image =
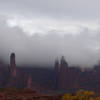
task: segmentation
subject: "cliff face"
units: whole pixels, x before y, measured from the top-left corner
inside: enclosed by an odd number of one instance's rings
[[[66,91],[66,90],[68,91],[80,89],[84,89],[93,90],[97,92],[99,91],[100,93],[100,84],[99,86],[100,80],[100,66],[96,66],[93,68],[86,70],[82,71],[81,68],[76,67],[72,66],[74,67],[69,67],[68,64],[64,58],[65,57],[62,57],[59,64],[60,68],[59,66],[59,71],[56,75],[57,78],[56,83],[57,81],[56,85],[58,89],[58,90],[62,91]]]
[[[56,74],[57,76],[58,81],[57,79],[58,84],[57,82],[58,86],[58,89],[61,90],[68,90],[74,88],[78,88],[78,82],[80,74],[80,72],[81,72],[79,68],[71,67],[69,67],[67,62],[66,61],[64,57],[62,57],[60,61],[60,64],[58,65],[59,67],[59,72]],[[56,63],[56,65],[55,68],[57,65]]]
[[[66,89],[66,87],[68,84],[68,75],[69,71],[67,62],[66,62],[64,57],[62,57],[60,62],[60,66],[59,77],[59,89]]]

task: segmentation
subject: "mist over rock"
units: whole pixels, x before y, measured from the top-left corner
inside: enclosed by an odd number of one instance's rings
[[[100,65],[98,64],[96,65],[92,68],[83,68],[76,66],[69,66],[68,62],[65,59],[63,55],[60,60],[57,59],[53,67],[48,67],[26,66],[28,67],[21,66],[17,66],[16,59],[15,60],[16,56],[15,53],[11,53],[10,57],[10,65],[2,64],[0,64],[0,87],[3,88],[20,88],[31,89],[35,91],[37,91],[43,93],[55,93],[74,92],[80,89],[86,89],[94,91],[98,93],[100,92],[100,88],[99,84],[100,80]]]
[[[7,21],[9,18],[9,16],[4,17],[2,17],[6,15],[0,15],[0,56],[5,62],[9,63],[9,61],[7,57],[9,56],[9,52],[15,52],[17,56],[16,61],[18,65],[24,64],[31,65],[33,64],[38,65],[43,65],[47,66],[48,65],[52,66],[56,57],[60,58],[63,54],[65,57],[65,58],[69,63],[69,65],[78,65],[90,67],[96,64],[100,58],[99,54],[100,48],[99,31],[93,31],[87,28],[81,27],[81,32],[77,34],[74,34],[74,35],[67,32],[66,32],[62,35],[60,34],[64,32],[62,30],[59,35],[59,31],[55,30],[47,32],[48,33],[44,35],[40,33],[36,33],[33,35],[31,37],[26,35],[21,28],[17,26],[15,27],[10,27],[7,25]]]

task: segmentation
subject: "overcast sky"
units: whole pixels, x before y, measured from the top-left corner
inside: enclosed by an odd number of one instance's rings
[[[16,56],[17,64],[24,64],[22,63],[31,64],[53,64],[55,59],[60,58],[63,54],[70,65],[77,65],[88,66],[90,67],[95,64],[100,60],[100,0],[0,0],[0,52],[1,58],[5,59],[6,62],[9,62],[9,56],[11,52],[15,52]]]

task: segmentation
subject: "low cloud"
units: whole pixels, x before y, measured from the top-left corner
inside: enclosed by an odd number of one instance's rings
[[[53,65],[56,58],[60,58],[63,54],[70,65],[75,65],[88,66],[90,67],[97,63],[100,58],[100,41],[99,36],[100,38],[100,32],[99,28],[96,30],[92,30],[87,27],[78,26],[78,28],[81,30],[77,33],[79,34],[72,34],[69,32],[65,30],[66,31],[60,31],[56,29],[54,30],[44,31],[44,34],[41,34],[41,32],[36,32],[32,35],[31,36],[27,36],[26,32],[23,31],[23,28],[18,25],[11,27],[8,24],[9,17],[0,16],[0,55],[2,59],[4,59],[8,64],[9,62],[9,57],[11,52],[15,52],[16,54],[17,65],[26,64],[33,64],[48,65]]]

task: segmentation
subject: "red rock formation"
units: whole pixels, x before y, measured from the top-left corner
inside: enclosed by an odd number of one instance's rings
[[[59,75],[59,63],[58,58],[55,62],[55,89],[58,89],[58,85]]]
[[[67,75],[68,71],[68,65],[63,55],[60,62],[60,66],[59,77],[59,89],[65,89],[67,85],[68,80],[67,76],[68,77]]]
[[[15,57],[15,53],[12,53],[10,57],[10,61],[11,73],[12,76],[16,77],[17,72],[16,71],[16,64]]]
[[[15,54],[16,53],[11,53],[10,60],[10,73],[7,85],[5,86],[8,87],[15,87],[13,88],[17,87],[18,83],[18,76],[16,67]]]
[[[28,89],[32,89],[33,88],[32,83],[32,77],[30,75],[27,80],[27,87]]]
[[[59,66],[60,68],[59,63],[58,58],[55,62],[55,71],[58,75],[59,71]]]

